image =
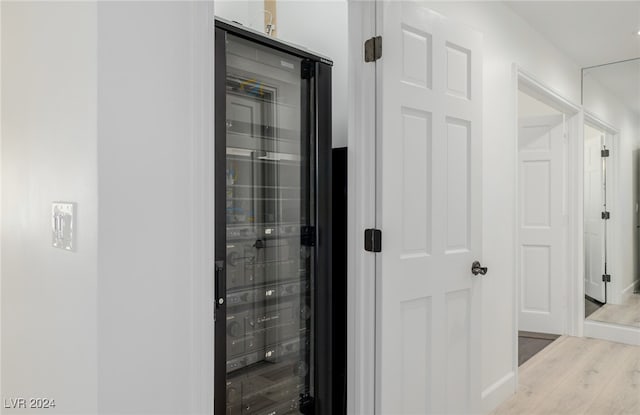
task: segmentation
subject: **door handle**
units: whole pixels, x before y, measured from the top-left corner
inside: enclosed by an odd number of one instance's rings
[[[486,267],[482,267],[481,263],[478,261],[474,261],[472,265],[471,271],[473,275],[477,276],[478,275],[484,275],[488,272],[488,268]]]
[[[224,261],[215,261],[215,295],[216,309],[223,305],[225,301],[225,297],[221,290],[220,284],[223,276],[224,265]]]

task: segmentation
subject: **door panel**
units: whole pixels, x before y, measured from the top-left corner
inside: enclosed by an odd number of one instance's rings
[[[564,334],[564,295],[567,278],[565,238],[567,231],[566,217],[563,210],[566,205],[563,201],[565,197],[564,172],[566,161],[564,122],[564,115],[549,116],[520,119],[518,143],[519,153],[519,229],[520,299],[519,330],[535,332]]]
[[[468,250],[470,233],[469,220],[470,208],[469,204],[470,198],[469,161],[470,139],[470,127],[469,122],[448,117],[446,118],[447,130],[446,140],[447,144],[446,188],[447,194],[447,252]]]
[[[470,356],[472,335],[470,335],[471,325],[470,317],[471,307],[470,288],[461,290],[446,292],[445,297],[446,327],[446,369],[445,373],[446,383],[446,390],[445,413],[452,414],[466,414],[471,413],[472,408],[470,404],[471,397],[470,382]]]
[[[432,369],[430,346],[430,339],[432,335],[431,324],[431,298],[421,298],[413,300],[405,301],[401,303],[402,311],[402,369],[404,374],[402,390],[403,413],[420,413],[426,409],[430,401],[430,396]],[[423,330],[416,330],[417,326]]]
[[[527,190],[523,196],[523,211],[522,226],[529,228],[539,227],[540,228],[549,228],[551,224],[551,163],[547,160],[523,160],[522,167],[524,186]]]
[[[447,92],[451,95],[466,99],[470,99],[470,81],[469,73],[470,67],[470,51],[454,43],[446,42],[446,72]]]
[[[402,112],[403,122],[402,136],[403,146],[403,192],[402,199],[403,213],[402,217],[403,223],[403,255],[407,256],[418,255],[429,255],[431,244],[430,238],[431,232],[431,218],[429,214],[431,194],[429,163],[425,163],[425,158],[430,158],[431,152],[431,138],[432,126],[430,113],[403,108]]]
[[[381,414],[418,414],[471,413],[476,408],[480,397],[479,367],[480,361],[479,348],[471,346],[480,344],[479,294],[480,279],[471,275],[471,263],[481,259],[481,86],[482,78],[481,37],[414,2],[380,2],[378,12],[382,14],[384,47],[383,57],[377,62],[379,142],[378,220],[384,236],[382,251],[379,255],[377,355],[377,412]]]
[[[521,252],[521,271],[523,287],[522,310],[526,312],[540,312],[549,313],[551,310],[550,306],[551,272],[551,251],[550,246],[522,245]]]

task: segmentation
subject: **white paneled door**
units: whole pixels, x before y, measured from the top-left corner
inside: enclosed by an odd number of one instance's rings
[[[584,148],[585,166],[584,198],[585,202],[584,211],[584,217],[585,269],[585,294],[601,302],[605,302],[604,284],[602,278],[604,273],[605,239],[605,223],[601,215],[605,210],[604,203],[603,160],[601,156],[601,151],[605,142],[605,136],[589,128],[590,134],[585,134],[585,144]]]
[[[519,239],[517,252],[520,278],[520,291],[519,330],[544,333],[564,334],[565,328],[564,310],[566,299],[564,295],[567,278],[566,257],[567,214],[564,199],[566,177],[565,173],[566,147],[564,129],[564,115],[555,115],[520,119],[518,140],[519,164]]]
[[[481,36],[446,19],[415,2],[378,2],[377,14],[382,25],[383,50],[381,59],[377,61],[378,87],[378,176],[379,224],[383,233],[382,251],[378,256],[377,373],[376,406],[378,414],[466,414],[477,412],[480,395],[480,284],[483,277],[472,275],[472,262],[482,260],[481,154],[482,150],[482,73]]]

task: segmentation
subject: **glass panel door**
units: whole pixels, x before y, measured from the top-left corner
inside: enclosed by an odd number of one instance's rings
[[[313,247],[303,244],[303,233],[313,225],[311,153],[313,147],[308,132],[309,85],[301,76],[302,59],[270,49],[228,34],[226,48],[227,73],[226,82],[226,325],[227,414],[297,414],[301,394],[311,393],[311,347],[312,319],[311,282],[314,256]]]

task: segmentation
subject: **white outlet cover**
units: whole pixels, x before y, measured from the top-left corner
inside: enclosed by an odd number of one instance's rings
[[[53,202],[51,211],[52,237],[52,246],[56,248],[72,251],[76,251],[76,203],[70,202]]]

